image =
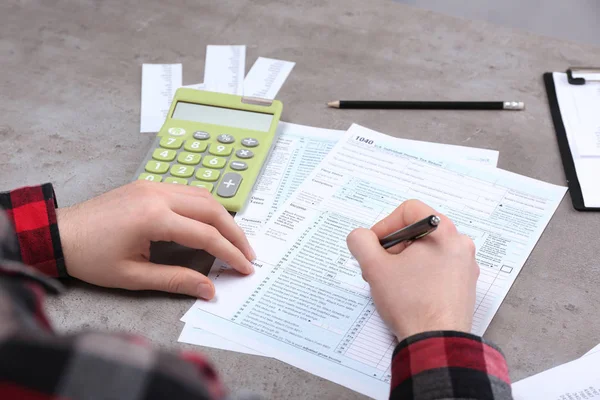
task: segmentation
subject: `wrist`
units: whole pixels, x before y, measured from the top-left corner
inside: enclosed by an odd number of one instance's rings
[[[437,319],[432,321],[424,321],[420,323],[417,321],[410,324],[393,324],[391,328],[399,342],[403,341],[407,338],[430,332],[445,332],[443,331],[459,332],[469,334],[471,330],[472,324],[470,320],[442,319]]]
[[[65,272],[70,276],[74,276],[70,270],[72,262],[74,248],[74,244],[72,232],[73,226],[71,222],[71,210],[68,206],[67,208],[62,208],[56,209],[56,216],[59,236],[60,238],[64,262],[65,268]]]

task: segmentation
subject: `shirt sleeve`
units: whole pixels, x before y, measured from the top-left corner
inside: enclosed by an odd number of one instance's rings
[[[67,277],[67,273],[61,245],[56,216],[56,200],[53,188],[50,182],[39,186],[25,187],[6,192],[0,192],[0,208],[4,209],[14,229],[13,240],[7,238],[4,242],[4,258],[25,264],[34,268],[50,277]]]
[[[450,331],[439,331],[419,334],[408,338],[399,343],[394,352],[392,360],[392,379],[390,399],[406,399],[423,400],[446,399],[501,400],[512,400],[510,381],[507,364],[500,350],[480,337],[466,333]]]
[[[116,398],[127,400],[177,399],[182,400],[211,400],[230,399],[211,364],[199,354],[192,353],[178,354],[156,350],[147,339],[140,336],[92,332],[84,332],[68,335],[55,335],[44,312],[43,303],[46,292],[61,292],[61,285],[38,270],[0,257],[0,399],[65,399]],[[236,399],[255,399],[255,396],[237,396]]]

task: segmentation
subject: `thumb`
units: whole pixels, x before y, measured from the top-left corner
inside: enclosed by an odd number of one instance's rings
[[[214,286],[208,277],[192,269],[178,266],[159,264],[148,262],[135,261],[130,267],[130,273],[132,281],[131,289],[136,290],[154,290],[173,293],[182,294],[198,298],[210,299],[214,297],[215,291]]]
[[[378,268],[382,264],[385,257],[389,255],[382,247],[377,236],[371,229],[359,228],[352,231],[347,238],[347,244],[350,251],[360,265],[365,280],[369,281],[369,277],[371,274],[371,270]]]

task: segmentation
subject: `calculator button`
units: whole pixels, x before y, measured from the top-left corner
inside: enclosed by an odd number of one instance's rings
[[[247,169],[248,167],[247,163],[240,161],[232,161],[230,164],[230,168],[234,170],[242,171]]]
[[[169,165],[168,163],[164,162],[157,161],[151,160],[152,161],[148,161],[145,167],[145,170],[150,173],[164,174],[168,171]]]
[[[237,192],[239,188],[240,184],[242,180],[242,176],[239,174],[230,172],[225,174],[217,189],[217,193],[220,197],[229,198],[233,197]]]
[[[160,146],[164,148],[171,149],[179,149],[181,146],[183,142],[183,138],[163,137],[160,141]]]
[[[173,127],[168,130],[168,132],[169,134],[175,136],[181,136],[185,135],[186,132],[185,129],[176,127]]]
[[[197,181],[192,181],[190,184],[190,186],[202,187],[206,189],[210,192],[212,192],[213,188],[213,184],[212,183]]]
[[[236,156],[243,159],[248,159],[253,157],[254,155],[255,154],[251,151],[246,149],[240,149],[236,151]]]
[[[226,162],[226,159],[222,157],[210,156],[208,156],[203,159],[202,164],[202,165],[206,167],[220,169],[224,167]]]
[[[210,138],[210,134],[208,132],[200,131],[196,131],[195,133],[194,131],[193,137],[198,140],[206,140]]]
[[[200,162],[201,156],[200,154],[196,154],[187,152],[181,152],[178,157],[177,160],[180,164],[194,165],[198,164]]]
[[[220,175],[220,171],[212,169],[205,168],[202,168],[198,169],[195,175],[196,178],[203,181],[207,181],[212,182],[217,181]]]
[[[197,152],[204,152],[208,146],[206,142],[204,142],[197,140],[189,140],[185,142],[184,148],[186,151]]]
[[[169,177],[165,179],[165,183],[169,183],[178,184],[187,185],[187,180],[185,179],[179,178]]]
[[[159,175],[151,174],[147,173],[143,173],[139,175],[138,180],[144,180],[156,182],[160,182],[162,181],[162,177]]]
[[[154,150],[152,157],[153,159],[161,161],[165,161],[169,162],[174,160],[177,154],[175,150],[171,150],[161,149],[159,148]]]
[[[222,134],[218,136],[217,139],[220,143],[229,144],[234,142],[235,140],[233,136],[228,134]]]
[[[230,155],[233,149],[233,147],[228,145],[218,144],[212,144],[209,149],[209,153],[215,155],[226,156]]]
[[[259,141],[253,138],[246,138],[241,141],[242,145],[246,146],[247,147],[255,147],[259,145]]]
[[[176,164],[172,166],[170,170],[170,174],[176,177],[180,177],[185,178],[190,177],[192,176],[194,172],[194,168],[191,166]]]

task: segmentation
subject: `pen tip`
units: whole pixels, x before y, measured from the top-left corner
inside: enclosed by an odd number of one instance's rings
[[[339,108],[340,102],[338,101],[332,101],[327,103],[328,107],[335,108]]]

